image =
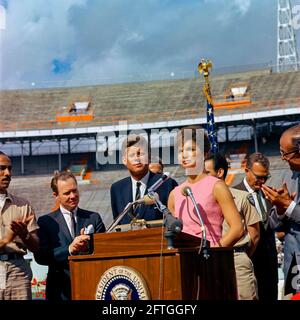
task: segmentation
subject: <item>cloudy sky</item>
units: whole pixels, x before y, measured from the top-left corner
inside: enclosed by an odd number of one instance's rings
[[[5,28],[0,29],[0,79],[2,88],[13,88],[70,85],[81,82],[94,83],[116,82],[132,78],[136,79],[163,74],[191,74],[196,70],[199,60],[203,57],[212,59],[216,68],[268,63],[276,63],[277,28],[277,0],[47,0],[0,0],[0,7],[5,8]],[[292,6],[300,5],[300,0],[291,0]],[[300,42],[300,30],[295,30],[299,45]]]

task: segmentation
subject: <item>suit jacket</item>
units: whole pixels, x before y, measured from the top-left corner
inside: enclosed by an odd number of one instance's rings
[[[128,203],[133,201],[132,188],[132,184],[131,177],[127,177],[112,184],[110,191],[111,199],[111,206],[114,220],[123,210]],[[153,205],[140,205],[137,210],[138,214],[138,219],[144,219],[148,221],[153,220],[162,219],[162,213]],[[160,200],[163,204],[167,206],[168,197],[170,193],[178,184],[174,179],[170,178],[162,184],[155,192],[157,192]],[[150,173],[145,194],[147,193],[148,188],[154,184],[161,176],[160,174],[155,174],[150,171]],[[130,215],[125,215],[119,224],[125,224],[130,223],[131,219]]]
[[[59,208],[57,211],[48,214],[40,217],[37,222],[39,226],[38,233],[40,241],[40,248],[37,253],[34,254],[35,260],[40,264],[49,266],[46,285],[46,300],[67,300],[71,299],[71,288],[68,258],[70,254],[68,249],[73,240],[65,220]],[[92,224],[96,233],[105,232],[105,227],[99,214],[78,208],[77,213],[76,235],[79,235],[82,228]]]
[[[290,194],[296,191],[296,196],[294,200],[296,204],[290,216],[286,216],[285,215],[283,219],[279,219],[277,214],[276,207],[273,207],[271,211],[270,223],[271,227],[278,231],[285,231],[284,252],[284,269],[285,279],[286,279],[293,257],[294,253],[300,253],[300,189],[300,172],[290,172],[284,176],[283,183],[286,183]]]
[[[277,258],[277,252],[275,238],[275,234],[273,230],[270,225],[270,220],[269,216],[272,206],[270,202],[266,200],[267,210],[267,214],[268,218],[266,223],[264,224],[260,220],[260,239],[258,243],[257,247],[251,258],[254,267],[255,275],[257,279],[258,287],[258,296],[260,300],[277,300],[277,291],[278,293],[277,285],[278,281]],[[235,188],[241,190],[248,191],[243,181],[234,187]]]

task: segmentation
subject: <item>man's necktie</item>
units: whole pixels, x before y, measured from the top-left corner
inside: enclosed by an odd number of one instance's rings
[[[76,236],[76,228],[75,213],[73,212],[71,212],[72,229],[74,239]]]
[[[262,202],[262,195],[260,190],[259,189],[256,193],[259,206],[261,214],[262,222],[265,223],[267,219],[267,213],[265,208]]]
[[[136,188],[135,201],[139,200],[141,197],[141,193],[140,186],[141,188],[141,183],[142,182],[138,181],[136,183]],[[134,216],[136,216],[136,210],[138,206],[138,204],[136,204],[135,206],[134,204],[133,211]]]

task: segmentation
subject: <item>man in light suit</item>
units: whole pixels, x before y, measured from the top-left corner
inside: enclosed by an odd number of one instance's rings
[[[290,270],[293,257],[299,257],[300,253],[300,125],[297,125],[286,130],[282,135],[280,139],[280,148],[281,158],[289,164],[291,171],[285,176],[283,186],[278,189],[266,186],[263,186],[263,190],[267,198],[274,206],[271,213],[271,226],[276,230],[284,228],[283,229],[285,233],[284,254],[284,269],[286,294],[300,290],[299,285],[297,289],[292,283],[287,283],[288,272],[292,272],[296,274],[300,271]]]
[[[127,168],[129,170],[130,176],[113,183],[110,190],[112,211],[114,219],[122,212],[128,203],[140,198],[147,194],[148,188],[154,184],[161,176],[160,174],[155,174],[149,171],[149,161],[148,144],[145,138],[139,135],[131,135],[123,142],[122,149],[122,157],[123,163]],[[127,213],[120,222],[120,224],[126,224],[131,222],[133,218],[141,219],[145,219],[146,221],[162,219],[162,213],[153,205],[139,205]],[[167,202],[169,194],[177,185],[177,182],[171,178],[169,178],[156,190],[162,203],[167,206]]]
[[[251,258],[254,266],[255,275],[257,280],[258,292],[258,300],[277,300],[278,284],[277,254],[275,238],[275,234],[270,225],[270,221],[269,217],[272,206],[270,202],[265,198],[261,188],[270,176],[269,171],[269,161],[262,153],[252,153],[247,159],[245,170],[246,176],[242,182],[234,187],[237,189],[244,190],[250,193],[252,201],[261,218],[260,225],[260,239],[256,249]]]
[[[71,291],[70,274],[68,258],[71,255],[76,255],[82,253],[89,253],[89,244],[90,237],[87,233],[94,233],[105,232],[105,227],[99,214],[95,212],[84,210],[78,207],[79,199],[79,193],[76,178],[71,172],[62,172],[57,174],[52,178],[51,185],[53,194],[60,206],[58,210],[50,213],[39,218],[37,222],[40,228],[38,231],[40,242],[40,248],[34,255],[36,261],[40,264],[49,266],[46,284],[46,300],[67,300],[71,299]]]

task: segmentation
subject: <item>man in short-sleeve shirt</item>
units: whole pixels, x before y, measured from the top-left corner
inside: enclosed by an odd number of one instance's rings
[[[10,158],[5,154],[0,151],[0,280],[0,300],[28,300],[32,298],[31,287],[32,272],[29,265],[24,258],[28,249],[33,252],[37,251],[38,245],[37,227],[34,211],[28,201],[24,199],[11,194],[7,192],[11,179],[11,173],[12,167]]]

